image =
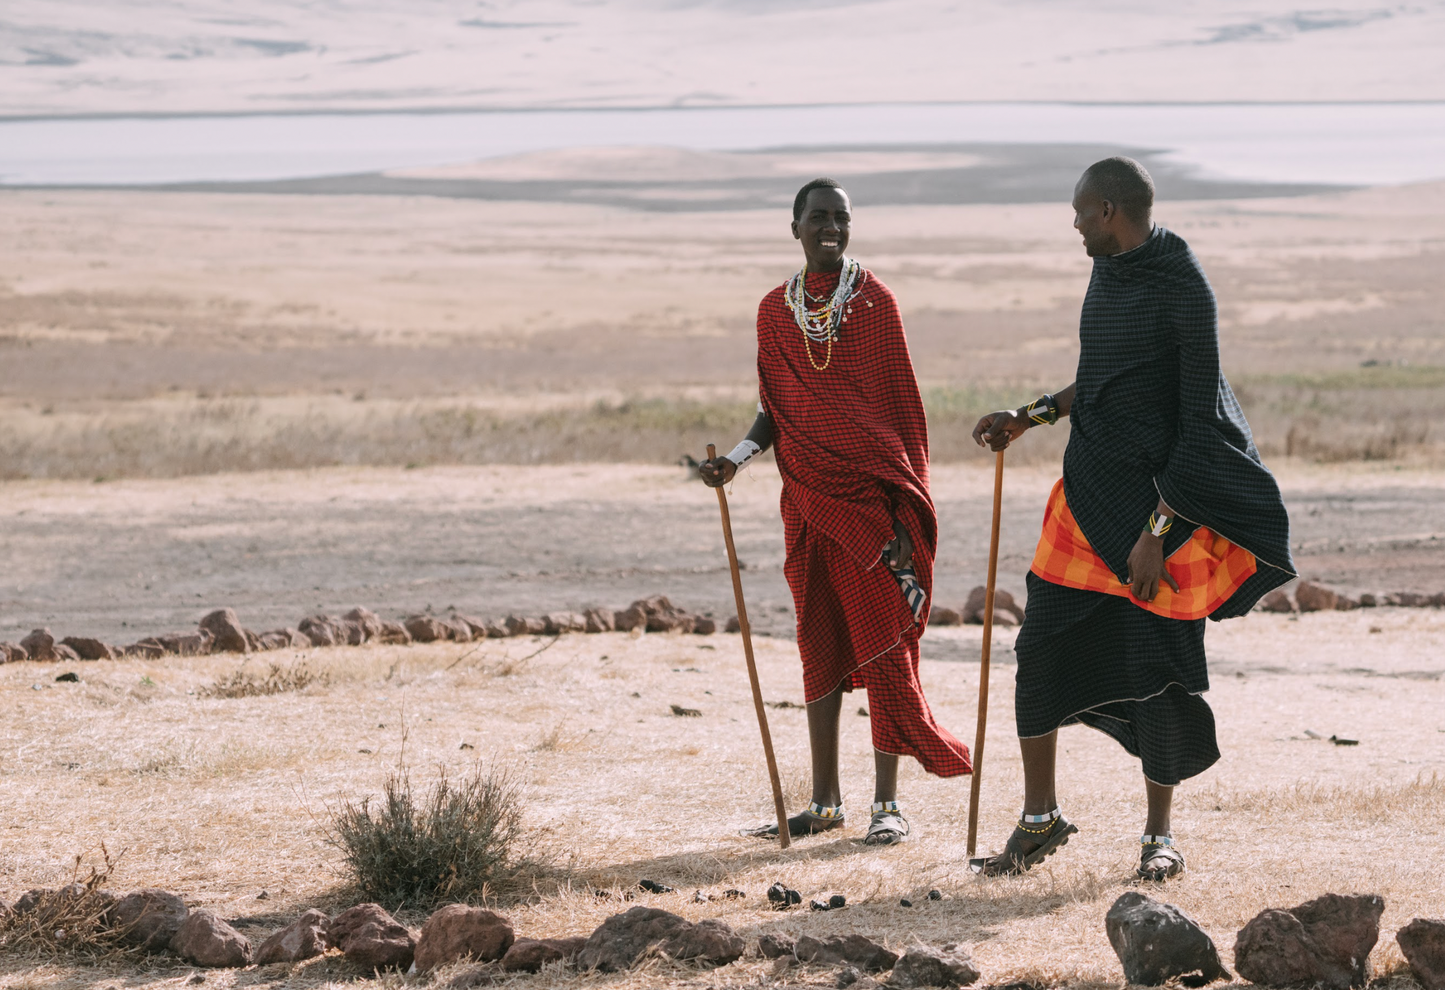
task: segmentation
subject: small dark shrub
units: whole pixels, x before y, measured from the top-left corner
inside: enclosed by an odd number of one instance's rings
[[[204,696],[230,699],[273,695],[293,691],[299,691],[314,685],[324,687],[331,683],[330,673],[313,671],[304,662],[287,668],[273,662],[263,677],[241,668],[203,689]]]
[[[364,894],[390,907],[425,906],[438,901],[467,901],[494,892],[517,877],[520,866],[513,849],[522,834],[520,785],[510,771],[478,765],[465,777],[454,782],[444,769],[426,794],[416,794],[405,765],[389,775],[379,801],[368,796],[359,803],[347,801],[333,814],[330,841],[340,849],[353,880]]]

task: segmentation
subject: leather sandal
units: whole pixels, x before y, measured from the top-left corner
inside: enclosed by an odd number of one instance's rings
[[[867,845],[891,845],[903,842],[910,832],[908,821],[900,814],[897,801],[874,802],[871,807],[871,818],[869,827],[863,841]]]
[[[1143,835],[1140,839],[1141,847],[1140,864],[1136,872],[1139,879],[1159,882],[1181,875],[1185,872],[1185,860],[1174,844],[1172,837],[1165,835]],[[1148,865],[1161,860],[1165,861],[1167,865],[1161,867]]]
[[[987,876],[1016,876],[1024,873],[1053,854],[1067,842],[1070,836],[1078,833],[1079,829],[1063,817],[1058,807],[1043,816],[1023,816],[1008,840],[1002,853],[992,857],[977,858],[969,861],[971,871]],[[1022,842],[1038,843],[1036,848],[1027,852],[1022,851]]]

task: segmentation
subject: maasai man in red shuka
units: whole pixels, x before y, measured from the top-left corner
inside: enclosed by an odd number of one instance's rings
[[[810,807],[789,819],[790,835],[808,835],[845,824],[838,765],[838,735],[843,693],[866,688],[877,772],[867,843],[893,844],[908,835],[908,824],[898,809],[896,780],[899,756],[913,756],[930,772],[947,778],[972,772],[967,748],[935,722],[919,682],[919,638],[927,623],[937,536],[936,514],[929,492],[927,425],[895,296],[877,277],[846,255],[851,221],[849,198],[834,180],[819,178],[805,185],[795,198],[792,231],[803,247],[806,262],[796,276],[764,297],[757,316],[760,411],[746,438],[732,453],[701,465],[702,479],[713,488],[731,481],[738,468],[772,444],[784,483],[781,500],[787,550],[785,573],[794,597],[810,736],[813,788]],[[777,835],[777,826],[764,826],[748,834]]]

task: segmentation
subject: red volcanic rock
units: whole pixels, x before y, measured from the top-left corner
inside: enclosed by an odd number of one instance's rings
[[[494,912],[461,904],[449,904],[434,912],[425,923],[415,946],[415,964],[418,971],[424,973],[441,966],[470,958],[479,962],[489,962],[502,959],[515,940],[514,930],[507,920]]]
[[[229,608],[223,608],[210,613],[200,620],[199,627],[212,635],[211,647],[213,652],[250,653],[250,644],[234,610]]]
[[[327,947],[326,933],[330,920],[326,913],[317,909],[309,909],[289,925],[267,938],[256,951],[255,960],[257,965],[298,962],[324,954]]]
[[[229,924],[207,909],[189,912],[170,944],[170,949],[193,964],[205,967],[239,968],[251,964],[252,950],[249,940]]]

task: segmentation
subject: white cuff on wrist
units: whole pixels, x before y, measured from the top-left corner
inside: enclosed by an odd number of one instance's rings
[[[744,466],[755,456],[761,452],[761,447],[756,443],[750,440],[744,439],[726,456],[731,461],[740,469]]]

